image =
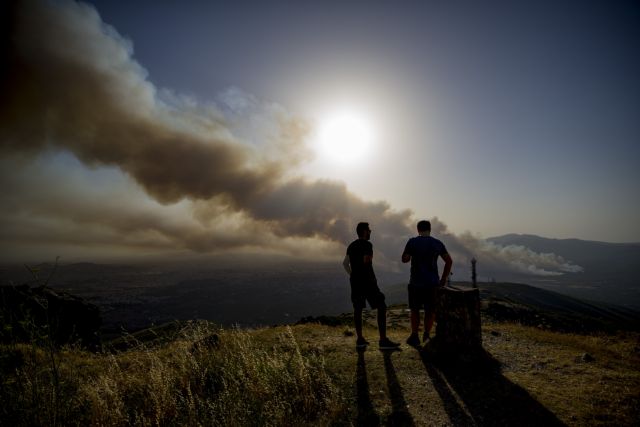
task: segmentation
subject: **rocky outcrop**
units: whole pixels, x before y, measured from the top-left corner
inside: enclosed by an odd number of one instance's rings
[[[92,349],[98,348],[100,343],[98,332],[101,324],[101,319],[98,307],[85,301],[81,298],[43,286],[32,288],[27,285],[19,286],[0,286],[0,322],[2,326],[0,333],[0,341],[5,342],[27,341],[51,339],[56,345],[73,344],[78,343],[83,346]]]

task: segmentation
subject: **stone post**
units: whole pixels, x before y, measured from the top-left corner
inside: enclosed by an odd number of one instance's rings
[[[476,266],[477,260],[474,258],[471,259],[472,273],[472,284],[473,288],[477,288],[477,283]]]
[[[473,358],[477,355],[482,354],[482,344],[479,288],[456,288],[447,286],[439,289],[438,306],[436,314],[436,335],[434,339],[434,346],[438,353],[449,355],[460,356],[464,358]]]

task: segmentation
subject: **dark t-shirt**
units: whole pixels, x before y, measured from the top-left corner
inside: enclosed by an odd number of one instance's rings
[[[357,239],[348,246],[347,251],[351,268],[351,274],[350,279],[352,284],[359,284],[376,283],[376,278],[373,270],[372,263],[365,263],[364,258],[366,255],[373,256],[373,249],[372,245],[369,241],[362,239]]]
[[[417,287],[433,287],[439,285],[439,278],[437,261],[439,256],[443,256],[448,253],[444,245],[441,241],[430,236],[417,236],[410,239],[407,243],[404,252],[411,255],[411,271],[410,284]]]

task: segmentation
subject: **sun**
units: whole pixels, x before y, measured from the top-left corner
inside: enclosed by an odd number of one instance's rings
[[[336,163],[348,164],[352,164],[366,157],[373,145],[375,134],[373,126],[371,122],[366,115],[357,111],[350,109],[341,109],[328,114],[325,118],[320,121],[318,131],[317,150],[321,156]]]

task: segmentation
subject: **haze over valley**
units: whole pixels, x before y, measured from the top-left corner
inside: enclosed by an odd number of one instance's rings
[[[49,286],[84,298],[100,307],[105,333],[118,333],[122,328],[131,331],[174,320],[205,319],[225,325],[251,326],[293,323],[306,316],[337,315],[351,311],[348,276],[344,272],[339,254],[332,262],[302,261],[293,257],[253,256],[249,266],[245,259],[221,256],[206,259],[149,261],[126,264],[62,263],[54,272],[52,262],[36,267],[40,281],[35,283],[33,275],[22,265],[5,265],[0,275],[3,284],[40,284],[50,277]],[[549,239],[528,235],[508,235],[490,239],[507,251],[510,245],[532,245],[540,254],[552,250],[578,260],[583,269],[579,272],[543,277],[532,274],[514,273],[508,269],[484,270],[482,257],[478,261],[479,286],[496,297],[509,297],[509,288],[496,287],[495,283],[513,282],[526,284],[578,299],[604,309],[610,308],[622,313],[640,312],[640,292],[635,276],[635,268],[640,257],[640,245]],[[378,267],[375,272],[389,304],[406,304],[406,286],[409,268],[405,265],[394,271]],[[470,282],[469,266],[455,264],[452,278],[454,283]],[[533,297],[539,299],[535,306],[550,305],[567,306],[560,297],[543,293]],[[532,295],[533,291],[526,291],[515,300],[523,302]]]

